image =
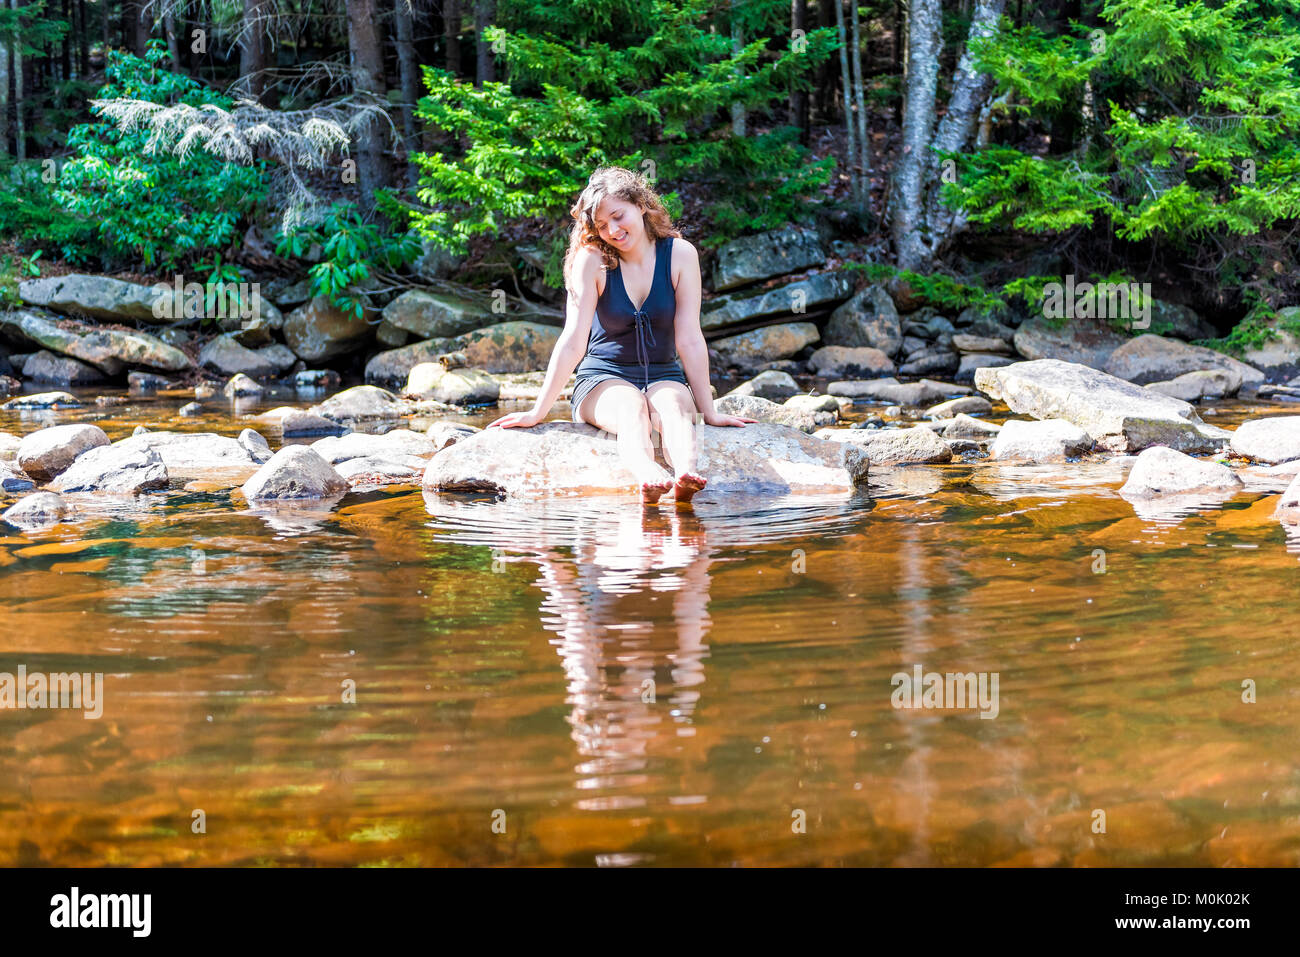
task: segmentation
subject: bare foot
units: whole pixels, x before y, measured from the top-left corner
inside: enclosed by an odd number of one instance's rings
[[[708,480],[694,472],[688,472],[678,475],[674,484],[676,503],[689,503],[695,494],[704,488]]]
[[[642,482],[641,491],[643,504],[651,505],[656,504],[665,493],[673,487],[673,482],[668,479]]]

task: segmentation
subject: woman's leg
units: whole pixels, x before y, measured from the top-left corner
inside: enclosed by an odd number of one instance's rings
[[[708,481],[695,470],[698,450],[695,420],[697,410],[689,388],[680,382],[666,380],[651,384],[646,393],[647,401],[656,419],[663,445],[665,457],[675,472],[675,499],[680,502],[688,502]]]
[[[629,382],[619,379],[609,379],[599,383],[581,402],[579,412],[582,420],[616,436],[621,458],[641,483],[643,500],[654,504],[674,483],[665,470],[654,461],[654,452],[650,439],[650,417],[645,396]]]

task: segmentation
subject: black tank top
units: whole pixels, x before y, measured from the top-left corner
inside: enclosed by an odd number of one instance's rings
[[[636,308],[624,286],[622,267],[608,272],[605,287],[598,300],[587,347],[587,355],[625,365],[642,365],[672,362],[676,357],[675,341],[673,332],[676,308],[675,292],[671,282],[671,258],[673,237],[669,236],[655,241],[656,256],[650,291],[640,309]]]

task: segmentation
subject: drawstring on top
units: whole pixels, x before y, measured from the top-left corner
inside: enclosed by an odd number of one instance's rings
[[[648,384],[649,376],[649,348],[656,344],[653,332],[647,313],[643,310],[634,310],[634,316],[636,339],[636,353],[638,361],[642,364],[644,377]]]

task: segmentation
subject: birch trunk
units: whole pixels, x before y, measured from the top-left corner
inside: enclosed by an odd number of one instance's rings
[[[939,0],[911,0],[907,24],[907,64],[904,81],[902,148],[891,183],[890,208],[891,231],[899,266],[904,269],[917,269],[928,261],[929,244],[922,231],[924,225],[922,201],[928,150],[933,137],[941,34],[941,6]]]

